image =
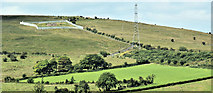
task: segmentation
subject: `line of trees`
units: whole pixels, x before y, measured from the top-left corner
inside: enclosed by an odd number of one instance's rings
[[[213,56],[211,56],[212,52],[195,52],[192,50],[188,50],[188,49],[184,47],[180,47],[179,50],[179,51],[160,50],[154,49],[156,50],[137,50],[133,51],[129,54],[124,54],[124,57],[129,57],[133,58],[137,60],[136,62],[139,64],[151,62],[155,62],[155,63],[171,65],[180,66],[193,66],[195,62],[199,64],[205,64],[201,67],[211,68],[213,67],[210,63],[213,58]]]

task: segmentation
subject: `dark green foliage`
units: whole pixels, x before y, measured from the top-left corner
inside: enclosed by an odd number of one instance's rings
[[[22,77],[23,78],[25,79],[27,75],[25,74],[23,74]]]
[[[12,82],[16,82],[16,79],[9,76],[8,76],[4,78],[4,82],[7,83]]]
[[[56,88],[55,93],[69,93],[69,90],[66,88],[59,88],[61,89],[57,89]]]
[[[27,83],[34,83],[34,80],[32,78],[28,78]]]
[[[34,89],[35,93],[41,93],[45,92],[44,87],[44,85],[40,83],[36,84],[35,83]]]
[[[48,61],[48,60],[37,61],[36,63],[37,63],[33,68],[35,73],[38,73],[39,75],[42,74],[50,74],[52,72],[65,72],[69,71],[73,69],[72,62],[69,60],[71,59],[65,56],[61,56],[63,57],[53,58]]]
[[[204,45],[206,45],[206,43],[204,42],[201,43]]]
[[[193,37],[193,40],[196,40],[196,37]]]
[[[179,47],[179,51],[187,51],[189,50],[185,47]]]
[[[103,72],[105,73],[101,74],[97,82],[96,81],[96,86],[99,88],[101,88],[105,90],[105,91],[109,91],[110,89],[114,87],[115,89],[116,87],[116,85],[118,81],[115,76],[115,75],[109,72]]]
[[[25,59],[27,56],[26,57],[27,53],[25,52],[23,52],[20,57],[21,59]]]
[[[87,55],[84,59],[80,61],[80,65],[83,66],[84,69],[91,69],[95,70],[101,67],[106,68],[108,64],[108,63],[104,61],[104,59],[100,56],[99,56],[96,54],[89,54],[91,55]]]
[[[73,84],[75,80],[73,76],[72,77],[70,83],[71,84]]]
[[[88,84],[84,79],[82,82],[81,80],[78,87],[79,91],[86,93],[87,93],[90,88]]]
[[[171,39],[171,42],[174,42],[174,39]]]
[[[106,56],[111,54],[109,53],[108,53],[105,51],[100,51],[100,54],[104,57],[108,57]]]
[[[174,65],[185,66],[186,63],[188,63],[187,67],[188,66],[192,64],[193,66],[193,62],[197,62],[198,63],[201,61],[205,61],[213,59],[213,56],[211,56],[211,52],[195,52],[175,51],[163,50],[159,50],[155,49],[157,50],[140,50],[132,51],[131,54],[124,54],[125,57],[128,57],[136,59],[136,63],[138,64],[142,64],[148,62],[153,62],[165,64]],[[210,66],[205,65],[208,67]],[[207,62],[210,63],[210,62],[211,61]],[[203,67],[205,66],[203,65],[202,66]],[[201,63],[203,64],[204,64],[205,63]]]
[[[153,73],[151,76],[150,74],[147,78],[146,76],[146,81],[148,84],[152,84],[154,81],[155,75]]]
[[[17,57],[12,54],[9,54],[8,57],[9,57],[11,61],[19,61],[15,58]]]
[[[8,61],[7,58],[3,58],[3,62],[7,62]]]

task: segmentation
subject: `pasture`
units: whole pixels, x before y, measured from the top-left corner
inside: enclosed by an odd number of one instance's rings
[[[190,30],[179,28],[175,28],[163,26],[148,24],[143,23],[139,23],[138,26],[139,26],[140,42],[144,44],[149,44],[156,47],[158,46],[172,48],[178,49],[179,47],[184,46],[188,48],[189,49],[203,50],[210,51],[211,47],[210,45],[211,43],[211,35],[206,33]],[[103,32],[112,35],[114,35],[120,38],[123,38],[128,41],[132,41],[132,38],[134,30],[134,23],[132,22],[117,20],[113,20],[95,19],[96,20],[91,19],[87,19],[83,20],[84,19],[77,21],[77,24],[83,26],[84,28],[88,27],[92,28],[96,28],[99,32]],[[207,45],[202,45],[202,42],[206,42]],[[175,42],[171,42],[171,39],[174,39]],[[196,40],[193,40],[193,37],[196,37]]]
[[[69,79],[73,76],[77,83],[78,82],[81,80],[90,81],[90,82],[95,81],[97,81],[100,75],[104,72],[109,72],[114,73],[117,79],[119,80],[128,79],[132,78],[137,79],[141,76],[145,78],[146,77],[149,75],[154,74],[156,75],[156,77],[153,84],[146,86],[142,86],[133,88],[133,89],[138,88],[160,85],[170,83],[181,81],[184,81],[199,78],[211,76],[211,70],[207,69],[190,68],[186,67],[178,67],[168,66],[156,64],[147,64],[145,65],[141,65],[130,67],[105,70],[94,72],[75,73],[71,74],[56,76],[44,77],[43,80],[46,81],[53,82],[66,81],[64,80]],[[41,81],[41,78],[35,78],[34,81],[36,82]],[[26,82],[26,80],[22,80],[19,82]]]

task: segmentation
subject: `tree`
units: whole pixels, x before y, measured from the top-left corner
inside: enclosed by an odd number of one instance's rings
[[[112,88],[114,88],[112,87],[116,88],[116,85],[118,81],[113,73],[107,72],[103,72],[105,73],[101,74],[97,82],[96,81],[96,86],[99,88],[106,89],[104,90],[108,91]]]
[[[73,85],[75,86],[74,91],[75,89],[75,93],[78,93],[78,85]]]
[[[84,91],[84,93],[87,93],[90,88],[88,84],[85,80],[81,81],[80,80],[79,86],[78,86],[80,90],[80,91]]]
[[[39,61],[33,68],[35,73],[38,73],[39,75],[42,74],[46,74],[48,71],[48,73],[52,72],[52,68],[49,64],[48,60],[41,60],[43,61]]]
[[[7,62],[7,58],[3,58],[3,62]]]
[[[27,81],[27,83],[34,83],[34,80],[31,78],[30,77]]]
[[[83,66],[84,69],[93,69],[94,70],[100,67],[102,67],[106,66],[106,62],[105,61],[102,57],[97,55],[98,54],[89,54],[91,55],[87,55],[84,59],[80,61],[80,65]]]
[[[74,82],[75,81],[73,75],[70,82],[72,85]]]
[[[46,90],[44,90],[44,85],[40,83],[36,84],[35,83],[34,90],[35,92],[38,93],[42,93]]]
[[[25,79],[26,78],[26,74],[24,74],[21,76]]]
[[[108,57],[106,56],[111,54],[109,53],[108,53],[105,51],[100,51],[100,54],[104,57]]]
[[[67,56],[64,56],[57,58],[56,62],[57,60],[57,70],[60,71],[69,71],[72,67],[72,63],[70,59],[71,58],[65,57]]]
[[[26,54],[28,53],[24,52],[23,52],[20,57],[21,59],[25,59],[27,57]]]
[[[179,47],[179,51],[187,51],[189,50],[185,47]]]
[[[11,61],[19,61],[15,58],[17,57],[12,54],[9,54],[8,57],[9,57]]]

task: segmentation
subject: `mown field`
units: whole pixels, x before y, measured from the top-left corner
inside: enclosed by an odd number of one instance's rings
[[[139,76],[146,77],[149,75],[154,74],[156,75],[156,77],[153,84],[147,86],[143,86],[132,88],[130,89],[134,89],[146,87],[160,85],[174,82],[183,81],[199,78],[211,76],[211,70],[207,69],[190,68],[186,67],[177,67],[167,66],[156,64],[148,64],[146,65],[142,65],[124,68],[119,68],[106,70],[94,72],[90,72],[78,73],[69,74],[65,75],[57,76],[44,77],[43,80],[46,81],[53,82],[66,81],[64,80],[69,79],[73,76],[77,83],[78,82],[81,80],[90,81],[90,82],[95,81],[97,81],[100,75],[104,72],[109,72],[114,73],[117,79],[120,80],[133,78],[138,80]],[[34,81],[36,82],[41,81],[41,78],[35,78]],[[23,80],[19,82],[26,82],[26,80]]]
[[[209,34],[191,30],[175,28],[163,26],[153,25],[149,24],[139,23],[139,29],[140,39],[141,43],[145,44],[149,44],[154,46],[158,46],[172,48],[178,49],[180,46],[184,46],[190,49],[205,50],[210,51],[211,47],[210,45],[211,43],[211,35]],[[96,28],[98,31],[103,32],[108,34],[117,36],[118,37],[126,39],[124,40],[132,41],[132,38],[134,30],[134,23],[132,22],[123,21],[117,20],[113,20],[95,19],[96,20],[90,19],[84,19],[86,20],[81,20],[77,21],[77,24],[85,27]],[[207,45],[202,45],[202,42],[206,42]],[[171,38],[175,40],[175,42],[171,42]],[[196,37],[196,40],[193,40],[193,37]],[[122,28],[122,24],[123,26],[123,31]]]

